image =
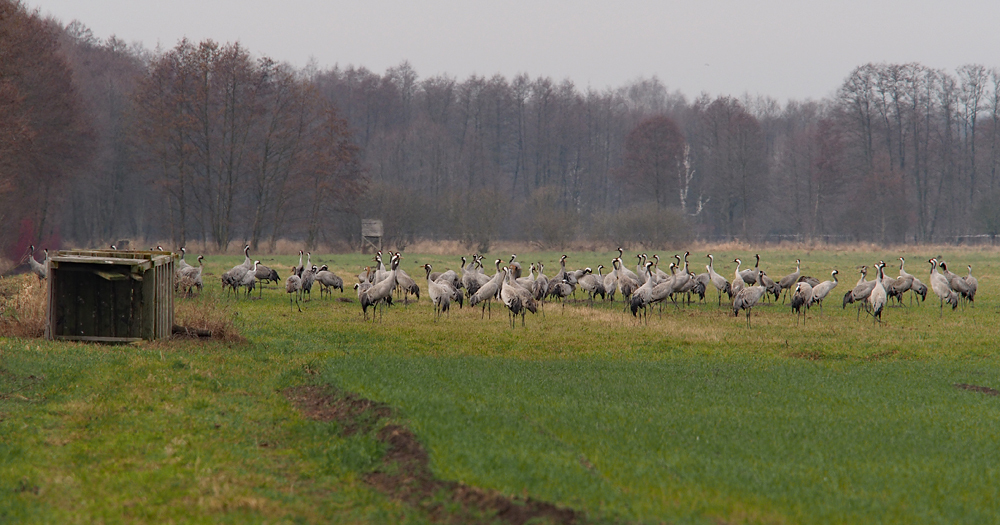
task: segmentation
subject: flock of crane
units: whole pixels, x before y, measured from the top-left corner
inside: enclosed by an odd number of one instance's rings
[[[545,300],[565,300],[579,289],[588,295],[591,304],[597,297],[613,302],[617,294],[621,295],[625,310],[648,321],[648,309],[669,299],[674,304],[689,302],[695,294],[703,301],[709,285],[717,289],[720,307],[723,294],[728,295],[734,315],[745,312],[749,327],[752,309],[772,296],[776,302],[784,292],[789,298],[792,310],[802,316],[813,304],[822,307],[824,300],[838,284],[838,270],[832,270],[830,280],[823,281],[801,274],[801,260],[796,260],[796,270],[774,282],[760,266],[760,257],[756,254],[754,267],[741,270],[742,262],[737,257],[732,282],[715,271],[713,254],[709,254],[705,273],[695,274],[689,267],[690,252],[675,256],[666,272],[659,268],[659,256],[637,255],[636,272],[627,268],[623,260],[624,249],[618,248],[619,255],[611,261],[612,270],[604,275],[604,265],[599,265],[596,273],[590,268],[566,270],[566,254],[559,259],[560,269],[551,279],[545,275],[543,262],[530,263],[526,276],[515,254],[506,262],[496,258],[492,275],[487,274],[482,255],[474,254],[469,260],[462,255],[460,271],[435,272],[430,264],[422,265],[427,283],[426,292],[434,306],[436,319],[448,311],[453,303],[482,307],[484,316],[495,300],[507,307],[512,328],[518,315],[524,326],[526,312],[536,313]],[[392,305],[394,293],[406,302],[412,293],[419,301],[421,288],[400,266],[402,254],[389,252],[388,268],[380,252],[374,256],[375,265],[364,268],[354,286],[365,320],[371,308],[374,315]],[[859,267],[861,276],[856,285],[844,295],[843,306],[854,303],[879,322],[885,307],[894,298],[900,305],[906,292],[924,301],[929,287],[905,270],[905,259],[901,257],[898,277],[886,276],[884,260],[875,264],[876,278],[868,280],[868,266]],[[946,262],[932,257],[929,279],[930,288],[941,300],[956,308],[962,299],[973,303],[978,285],[970,267],[967,277],[949,272]],[[338,288],[343,292],[343,280],[324,267],[312,266],[310,253],[304,265],[301,250],[299,262],[285,282],[291,308],[293,299],[301,312],[302,295],[309,293],[314,282],[320,282],[324,289]],[[222,276],[223,285],[234,290],[243,285],[249,295],[255,279],[277,280],[277,275],[257,261],[251,262],[247,248],[245,261]]]
[[[690,302],[695,294],[703,301],[709,286],[716,288],[720,307],[725,293],[736,317],[743,311],[750,327],[752,309],[764,300],[779,300],[784,293],[794,313],[804,316],[807,308],[817,305],[821,308],[825,299],[838,284],[838,270],[832,270],[830,280],[823,281],[801,274],[801,261],[797,259],[795,271],[775,281],[761,268],[758,254],[752,268],[741,269],[743,262],[736,257],[732,281],[715,271],[713,254],[707,254],[706,272],[695,274],[689,267],[690,252],[675,256],[666,272],[659,268],[659,255],[636,254],[636,271],[630,270],[623,261],[624,249],[618,248],[619,255],[611,260],[612,271],[604,275],[604,265],[599,265],[596,273],[590,268],[567,270],[565,254],[559,260],[560,270],[551,278],[545,276],[543,262],[530,263],[526,276],[515,254],[506,262],[496,258],[493,275],[487,274],[483,255],[461,256],[461,274],[453,270],[435,272],[430,264],[424,264],[427,293],[434,307],[436,319],[448,312],[453,303],[482,306],[484,318],[493,301],[500,301],[508,310],[511,326],[520,315],[523,327],[526,313],[537,313],[543,301],[564,300],[579,290],[587,294],[591,303],[598,297],[613,303],[617,294],[621,295],[625,311],[648,322],[648,309],[669,300],[676,305]],[[856,285],[843,295],[843,306],[858,304],[858,317],[863,309],[879,323],[885,307],[894,299],[901,305],[905,293],[924,301],[929,287],[905,269],[905,259],[900,256],[898,277],[887,276],[884,260],[874,264],[875,278],[868,281],[869,266],[859,266],[860,277]],[[364,268],[354,286],[365,320],[371,308],[374,316],[393,304],[393,294],[402,295],[405,303],[411,294],[419,301],[421,288],[400,266],[402,254],[389,252],[389,267],[385,266],[381,253],[374,255],[375,265]],[[312,265],[311,254],[299,250],[299,262],[284,281],[290,304],[302,311],[301,304],[316,282],[321,285],[321,294],[337,289],[344,291],[343,280],[325,266]],[[939,297],[941,310],[946,302],[954,309],[963,301],[974,303],[978,283],[969,264],[966,276],[953,274],[940,256],[930,260],[929,289]],[[222,274],[222,286],[238,297],[242,293],[249,297],[254,288],[265,283],[277,283],[280,279],[276,271],[250,258],[250,246],[244,246],[245,261]],[[182,247],[175,278],[177,290],[189,295],[202,289],[203,256],[199,256],[197,266],[185,262],[186,250]],[[35,246],[31,246],[27,256],[31,270],[42,278],[46,278],[47,259],[41,263],[34,259]]]

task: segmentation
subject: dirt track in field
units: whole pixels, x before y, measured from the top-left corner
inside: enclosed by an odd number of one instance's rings
[[[376,439],[385,444],[387,450],[379,465],[364,477],[367,483],[392,498],[422,509],[435,521],[441,523],[494,523],[498,521],[515,525],[521,525],[531,520],[560,524],[577,524],[586,522],[581,513],[531,498],[513,498],[499,493],[435,478],[430,470],[427,452],[409,429],[401,425],[390,423],[377,430]],[[392,411],[388,406],[365,399],[353,394],[322,386],[304,386],[286,389],[283,394],[309,419],[340,422],[343,435],[374,431],[381,420],[391,417]]]

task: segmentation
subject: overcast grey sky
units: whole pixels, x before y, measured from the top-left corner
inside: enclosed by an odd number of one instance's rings
[[[321,68],[354,64],[380,72],[407,59],[422,78],[444,73],[462,79],[472,74],[513,76],[520,73],[572,80],[580,89],[618,87],[635,78],[657,76],[670,90],[679,90],[690,98],[704,91],[712,95],[763,94],[780,100],[818,98],[832,94],[853,68],[868,62],[914,62],[951,71],[959,65],[973,63],[1000,67],[1000,2],[985,0],[909,1],[847,0],[821,2],[774,0],[738,1],[712,0],[657,1],[521,0],[499,2],[432,0],[414,1],[238,0],[25,0],[26,4],[67,23],[77,18],[102,38],[115,35],[128,42],[141,41],[147,48],[173,47],[184,35],[193,40],[239,41],[253,52],[303,67],[312,56]]]

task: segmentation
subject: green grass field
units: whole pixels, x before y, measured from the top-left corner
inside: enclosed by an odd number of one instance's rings
[[[207,259],[205,297],[178,301],[232,309],[245,343],[178,341],[110,347],[0,338],[0,494],[0,520],[7,522],[271,522],[424,523],[431,516],[387,497],[363,482],[384,451],[371,432],[342,437],[337,423],[307,420],[281,395],[285,388],[306,384],[328,384],[392,406],[395,420],[411,428],[430,453],[430,466],[438,477],[514,495],[525,495],[578,509],[595,521],[658,523],[986,523],[999,521],[1000,397],[954,386],[964,384],[1000,389],[996,344],[998,334],[997,253],[989,250],[943,251],[928,252],[762,251],[762,266],[775,279],[794,270],[794,259],[803,259],[803,273],[825,280],[836,267],[842,280],[821,312],[814,307],[803,324],[781,303],[755,308],[752,329],[708,294],[705,303],[653,312],[646,325],[621,312],[621,304],[550,304],[513,330],[501,305],[484,321],[479,309],[456,309],[436,323],[430,301],[391,307],[376,324],[363,319],[352,290],[321,300],[316,292],[300,313],[291,310],[284,289],[264,289],[263,300],[237,301],[220,293],[217,277],[242,257]],[[907,270],[927,282],[927,258],[942,254],[960,275],[970,263],[981,285],[975,305],[941,312],[931,292],[925,304],[887,308],[881,326],[839,303],[858,278],[855,266],[885,259],[895,276],[900,254],[907,258]],[[402,267],[426,289],[419,263],[457,270],[459,258],[405,254]],[[350,283],[366,261],[365,255],[316,256]],[[568,268],[608,264],[613,254],[569,253]],[[731,278],[735,256],[752,261],[753,252],[715,252],[717,272]],[[545,261],[548,276],[556,273],[559,253],[519,254],[519,261]],[[298,256],[261,259],[285,277]],[[693,271],[703,271],[707,260],[703,251],[691,256]]]

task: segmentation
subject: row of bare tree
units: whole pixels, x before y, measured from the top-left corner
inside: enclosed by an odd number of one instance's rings
[[[60,236],[80,245],[101,245],[123,237],[160,238],[179,246],[196,239],[223,249],[237,240],[272,249],[280,238],[308,243],[357,243],[361,217],[382,218],[389,242],[401,248],[416,238],[460,239],[484,251],[497,239],[527,240],[554,247],[576,240],[657,245],[695,238],[726,239],[777,235],[830,236],[879,242],[944,241],[956,235],[1000,230],[1000,71],[977,65],[959,67],[954,74],[916,64],[868,64],[854,69],[831,99],[781,104],[767,97],[686,96],[666,89],[656,78],[636,80],[618,89],[579,89],[570,82],[528,77],[420,77],[406,62],[379,75],[362,67],[296,69],[250,53],[240,45],[182,41],[171,49],[151,51],[113,39],[99,41],[81,24],[43,20],[13,0],[0,0],[0,244],[8,247]]]

